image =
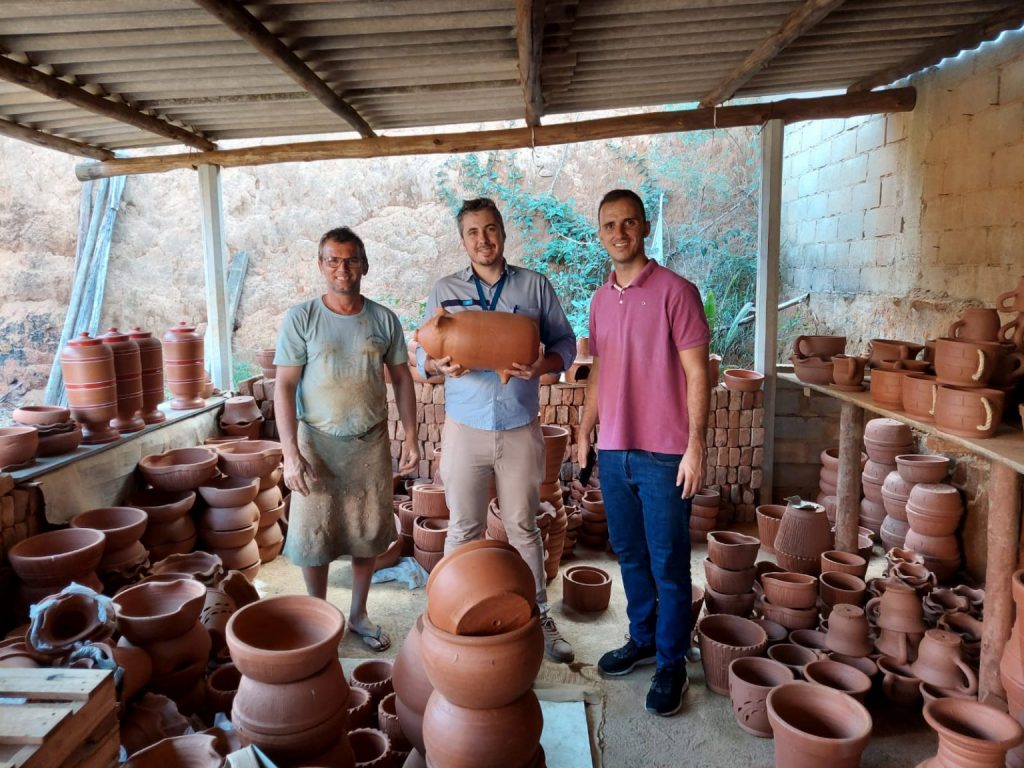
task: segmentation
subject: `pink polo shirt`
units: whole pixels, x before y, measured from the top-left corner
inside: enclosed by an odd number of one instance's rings
[[[600,426],[598,448],[608,450],[643,450],[661,453],[684,454],[688,443],[687,384],[678,352],[709,343],[709,329],[698,290],[690,281],[650,260],[628,287],[618,288],[614,274],[596,292],[591,302],[589,328],[591,353],[599,358],[598,402]]]

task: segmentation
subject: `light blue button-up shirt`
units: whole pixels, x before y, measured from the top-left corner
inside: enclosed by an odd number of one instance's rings
[[[539,416],[539,380],[528,381],[513,377],[503,385],[495,371],[471,371],[459,377],[445,377],[445,416],[472,428],[499,431],[510,430],[528,424]],[[541,341],[547,353],[557,352],[563,360],[563,370],[572,365],[576,351],[576,337],[549,281],[537,271],[506,264],[506,279],[494,311],[512,312],[527,315],[538,321]],[[433,316],[437,307],[442,306],[450,312],[482,310],[472,267],[467,268],[440,279],[434,286],[426,303],[425,321]],[[417,363],[420,375],[427,376],[424,366],[427,355],[422,348],[417,348]],[[492,302],[495,287],[480,281],[486,303]]]

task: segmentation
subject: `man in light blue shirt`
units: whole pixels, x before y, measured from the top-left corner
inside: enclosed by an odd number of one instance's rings
[[[527,315],[537,321],[544,350],[532,364],[515,364],[507,384],[501,384],[496,371],[466,370],[446,358],[430,359],[421,348],[416,351],[421,375],[445,375],[445,423],[442,439],[441,472],[451,516],[445,548],[446,553],[465,543],[482,538],[485,532],[490,480],[495,479],[501,516],[511,544],[520,552],[534,575],[547,656],[554,661],[567,662],[573,659],[572,647],[562,638],[548,610],[543,547],[536,521],[544,469],[544,447],[539,418],[539,376],[568,369],[575,357],[576,338],[548,279],[535,271],[507,264],[504,257],[505,232],[502,217],[491,199],[465,200],[456,220],[471,265],[436,282],[427,301],[425,316],[428,320],[439,306],[449,311],[501,311]]]

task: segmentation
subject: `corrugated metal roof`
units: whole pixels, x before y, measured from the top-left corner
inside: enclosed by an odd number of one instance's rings
[[[543,115],[700,101],[717,92],[749,55],[802,12],[816,8],[822,13],[732,89],[726,98],[843,88],[912,59],[936,44],[1021,9],[1021,0],[730,0],[537,0],[540,88]],[[0,66],[0,77],[0,130],[6,123],[108,150],[179,144],[179,137],[154,132],[154,122],[138,127],[25,85],[25,70],[50,76],[194,134],[197,141],[350,132],[350,124],[209,9],[214,0],[11,0],[0,4]],[[257,0],[239,3],[219,0],[220,6],[243,6],[265,33],[275,37],[375,132],[404,128],[523,119],[526,112],[517,41],[517,5],[529,12],[530,0],[341,0],[337,1]]]

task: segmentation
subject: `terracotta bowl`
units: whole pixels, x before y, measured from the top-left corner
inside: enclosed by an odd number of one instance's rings
[[[605,610],[610,602],[611,588],[612,581],[610,575],[600,568],[581,565],[566,569],[563,573],[563,603],[574,610],[582,612],[596,612]]]
[[[797,679],[802,679],[804,666],[822,657],[818,651],[791,643],[783,643],[768,647],[766,653],[767,657],[784,665],[789,668]]]
[[[150,523],[165,523],[178,519],[187,513],[195,503],[196,495],[195,491],[164,491],[153,488],[135,492],[128,500],[128,504],[141,509],[147,513]]]
[[[259,514],[259,528],[265,528],[274,524],[281,520],[284,515],[286,504],[283,500],[275,506]]]
[[[124,765],[124,768],[167,768],[171,766],[193,766],[197,768],[214,768],[225,763],[223,756],[218,748],[219,740],[217,736],[203,733],[194,733],[187,735],[164,738],[134,753]]]
[[[812,650],[820,654],[824,654],[828,652],[827,641],[827,634],[821,630],[813,629],[794,629],[789,634],[789,642],[796,645]]]
[[[283,458],[283,450],[279,442],[266,440],[247,440],[241,442],[222,444],[215,447],[221,471],[228,476],[242,478],[261,478],[273,472],[280,464]]]
[[[279,486],[275,484],[265,490],[259,491],[254,501],[261,513],[265,512],[278,506],[283,500],[283,495]]]
[[[950,460],[944,456],[925,454],[903,454],[896,456],[897,470],[901,478],[908,484],[923,483],[942,483],[946,478],[949,468]]]
[[[821,573],[834,572],[848,573],[864,579],[867,569],[867,561],[858,554],[845,552],[840,550],[829,550],[821,554]]]
[[[803,676],[808,682],[828,687],[846,693],[862,703],[872,686],[871,678],[852,666],[847,665],[830,659],[821,659],[809,663],[804,667]]]
[[[102,531],[106,537],[106,551],[111,552],[123,549],[138,541],[146,528],[148,517],[144,511],[134,507],[123,506],[98,508],[80,513],[71,518],[69,523],[72,528],[96,529]]]
[[[760,602],[760,609],[763,617],[780,624],[791,630],[797,629],[814,628],[818,622],[818,611],[816,607],[805,609],[795,609],[774,605],[769,599],[763,598]]]
[[[911,490],[907,503],[908,508],[912,507],[923,513],[941,516],[954,516],[959,517],[963,510],[963,503],[958,489],[951,485],[943,483],[922,483],[914,485]]]
[[[78,448],[83,439],[83,433],[81,427],[76,423],[70,431],[45,435],[40,433],[36,455],[40,457],[47,457],[67,454]]]
[[[443,552],[449,523],[447,518],[419,517],[414,521],[413,534],[415,543],[421,550],[429,552]]]
[[[337,647],[345,627],[344,617],[338,609],[325,600],[301,595],[286,595],[265,598],[245,606],[233,614],[226,627],[226,638],[232,659],[242,674],[266,683],[282,683],[302,679],[313,674],[337,657]]]
[[[706,585],[715,592],[727,595],[739,595],[751,592],[752,586],[756,575],[756,571],[753,565],[742,570],[730,570],[717,565],[709,558],[705,558],[703,562]]]
[[[143,476],[154,488],[164,491],[181,491],[193,489],[213,478],[216,472],[217,456],[214,452],[206,448],[182,448],[144,457],[140,460],[138,467]]]
[[[761,544],[759,539],[736,532],[730,531],[713,531],[708,534],[708,558],[716,565],[722,568],[737,571],[752,567],[756,560]]]
[[[258,547],[254,538],[240,547],[210,547],[211,551],[220,557],[226,570],[234,570],[245,571],[254,565],[259,566],[260,561]]]
[[[167,582],[149,582],[131,587],[117,594],[113,599],[117,611],[118,627],[124,637],[134,644],[142,645],[182,635],[197,623],[206,598],[207,586],[193,579],[181,579]]]
[[[810,574],[787,572],[764,574],[761,581],[765,596],[771,603],[780,608],[801,609],[808,609],[814,606],[817,598],[818,588],[817,580]]]
[[[254,541],[258,528],[258,521],[254,521],[245,527],[229,530],[218,530],[207,528],[201,529],[200,534],[206,544],[212,549],[218,550],[242,548]]]
[[[224,477],[215,478],[198,487],[198,491],[201,497],[212,507],[238,507],[254,502],[258,494],[259,481],[257,477],[249,478]]]
[[[202,514],[200,521],[200,526],[203,530],[222,531],[230,531],[245,528],[260,521],[260,514],[257,506],[253,503],[248,503],[242,506],[234,507],[208,507]],[[230,545],[217,545],[221,546],[232,546]]]
[[[267,474],[260,477],[260,482],[259,489],[261,493],[268,490],[273,487],[279,485],[283,476],[283,466],[279,466]]]
[[[47,405],[30,405],[19,407],[13,411],[12,418],[16,423],[27,426],[53,426],[66,423],[71,419],[70,410],[66,407]]]
[[[764,379],[764,375],[756,371],[734,368],[732,369],[726,369],[723,373],[724,382],[727,389],[732,391],[751,392],[760,390],[763,384]]]
[[[224,570],[221,559],[212,553],[200,551],[183,554],[172,555],[153,564],[150,570],[151,575],[166,574],[182,574],[201,582],[211,587],[220,582],[224,575]]]
[[[38,447],[39,433],[34,426],[0,427],[0,466],[17,465],[28,461],[34,457]]]
[[[59,584],[77,576],[94,571],[103,556],[106,544],[105,534],[100,530],[81,528],[66,528],[35,535],[18,542],[7,553],[12,568],[21,580],[35,584]]]
[[[749,616],[754,606],[757,595],[752,590],[742,594],[727,594],[716,591],[713,587],[705,585],[705,602],[708,614],[720,614],[741,617]]]

